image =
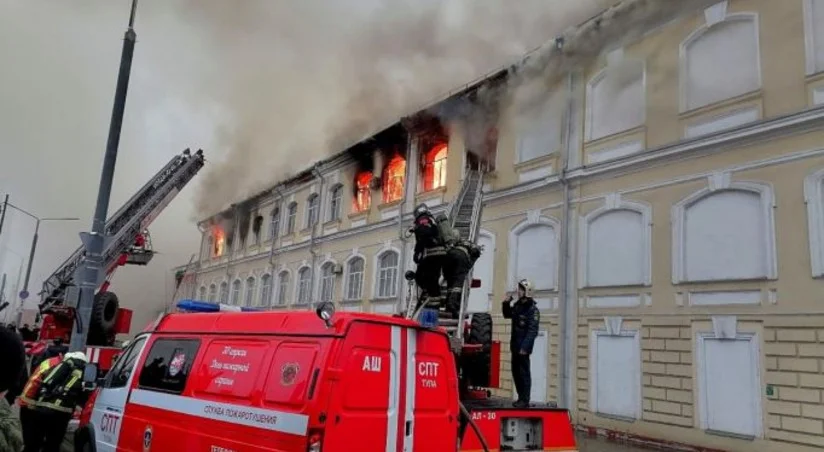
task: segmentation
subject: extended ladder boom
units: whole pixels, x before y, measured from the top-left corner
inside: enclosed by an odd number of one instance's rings
[[[198,150],[193,156],[188,149],[176,156],[166,165],[126,203],[110,217],[105,226],[107,240],[103,253],[103,268],[107,271],[116,264],[120,256],[134,244],[138,237],[204,165],[203,150]],[[50,276],[43,282],[41,309],[51,305],[62,304],[67,288],[73,285],[76,273],[85,259],[85,247],[81,246]],[[104,281],[106,275],[102,275],[99,285]]]

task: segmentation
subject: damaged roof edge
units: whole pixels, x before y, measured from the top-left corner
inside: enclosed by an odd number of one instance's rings
[[[557,57],[560,50],[558,43],[563,43],[566,36],[592,26],[597,26],[597,21],[610,11],[628,4],[634,3],[639,0],[621,0],[608,7],[576,26],[572,27],[560,35],[552,38],[529,51],[510,64],[503,65],[479,77],[464,84],[457,86],[430,100],[403,117],[395,119],[378,128],[372,133],[353,143],[329,157],[318,161],[292,176],[284,179],[269,188],[247,198],[243,202],[255,199],[262,199],[300,180],[316,168],[329,167],[349,160],[348,151],[372,139],[391,128],[399,126],[404,127],[403,123],[404,119],[414,117],[424,113],[446,102],[472,93],[482,88],[491,86],[506,80],[526,66],[528,62],[538,55],[542,50],[551,49],[549,54],[544,57],[550,59]],[[198,226],[206,224],[218,217],[230,215],[239,201],[228,208],[214,214],[198,222]]]

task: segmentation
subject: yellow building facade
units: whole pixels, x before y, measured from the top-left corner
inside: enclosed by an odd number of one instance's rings
[[[485,250],[473,273],[483,284],[470,294],[469,311],[489,311],[498,317],[496,337],[506,344],[510,328],[500,316],[500,302],[520,277],[532,279],[543,322],[533,358],[533,401],[553,401],[570,408],[575,422],[583,429],[722,450],[820,450],[824,445],[824,297],[824,109],[824,0],[730,0],[656,28],[622,47],[607,48],[599,59],[561,78],[529,120],[508,101],[499,102],[494,138],[480,165],[486,169],[480,242]],[[477,164],[477,150],[467,153],[467,126],[441,117],[434,120],[402,121],[370,140],[344,152],[200,225],[204,238],[199,260],[186,268],[193,276],[185,278],[178,296],[277,309],[301,309],[319,301],[334,301],[341,310],[397,313],[408,291],[402,272],[412,268],[412,243],[402,237],[417,203],[445,209],[458,192],[467,166]],[[512,396],[510,367],[503,357],[501,395]]]

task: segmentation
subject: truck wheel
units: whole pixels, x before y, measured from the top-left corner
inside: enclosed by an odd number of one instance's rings
[[[111,292],[105,292],[96,294],[92,312],[91,329],[96,329],[104,333],[108,333],[113,330],[115,323],[119,306],[119,301],[115,293]]]
[[[491,364],[491,354],[493,323],[491,314],[486,313],[476,313],[472,315],[469,334],[467,338],[467,344],[478,344],[482,345],[482,352],[465,356],[462,360],[463,366],[463,371],[470,385],[480,387],[486,387],[490,384],[489,380]]]

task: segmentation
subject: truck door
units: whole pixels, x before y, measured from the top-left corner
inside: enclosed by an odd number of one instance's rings
[[[96,445],[96,451],[101,452],[112,452],[116,451],[122,423],[123,415],[136,364],[143,350],[148,336],[143,336],[134,340],[123,353],[107,376],[101,388],[93,408],[91,419]]]
[[[449,348],[448,341],[443,335],[426,330],[417,330],[409,328],[406,333],[406,352],[407,356],[405,421],[406,433],[403,452],[454,450],[456,444],[459,425],[458,391],[457,372],[453,356]]]

